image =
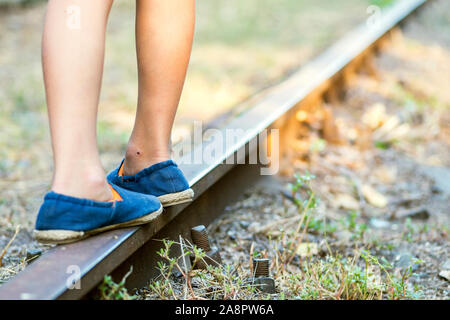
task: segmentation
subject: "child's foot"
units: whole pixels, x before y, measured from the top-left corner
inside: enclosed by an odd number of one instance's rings
[[[108,181],[126,189],[136,192],[152,195],[158,197],[164,207],[192,201],[194,194],[182,172],[174,161],[168,160],[154,164],[147,168],[138,172],[133,175],[123,175],[124,159],[120,166],[107,175]]]
[[[46,195],[37,217],[36,226],[34,233],[36,239],[40,242],[58,244],[74,242],[98,233],[114,229],[141,225],[150,222],[162,213],[162,206],[160,202],[156,197],[139,193],[132,192],[113,185],[111,189],[114,199],[106,202],[73,197],[50,191]]]

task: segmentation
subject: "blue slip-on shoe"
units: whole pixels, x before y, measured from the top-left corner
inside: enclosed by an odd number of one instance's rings
[[[148,223],[152,221],[162,213],[163,209],[161,203],[156,197],[133,192],[121,188],[114,185],[111,188],[114,195],[114,200],[107,202],[96,201],[68,196],[51,191],[45,195],[44,200],[37,217],[34,235],[39,242],[57,244],[69,243],[83,239],[95,234],[109,230],[140,225]]]
[[[194,194],[182,172],[173,160],[169,160],[158,163],[140,171],[134,175],[128,175],[124,176],[122,173],[123,169],[124,159],[122,163],[114,170],[108,174],[107,178],[109,182],[129,190],[158,197],[164,207],[192,201]]]

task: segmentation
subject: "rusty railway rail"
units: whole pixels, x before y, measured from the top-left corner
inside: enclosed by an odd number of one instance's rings
[[[231,147],[225,149],[213,163],[193,164],[183,164],[183,159],[177,159],[195,193],[194,202],[169,208],[153,223],[148,225],[112,231],[76,243],[53,247],[7,283],[0,287],[0,299],[81,299],[89,296],[107,273],[119,277],[126,273],[132,264],[133,272],[126,282],[129,288],[143,287],[155,274],[156,256],[155,251],[160,248],[161,242],[153,239],[171,238],[177,240],[179,235],[188,237],[191,226],[209,223],[220,215],[227,204],[241,194],[244,189],[260,178],[259,166],[246,164],[242,165],[228,164],[227,160],[234,159],[234,163],[256,153],[253,143],[265,129],[272,128],[280,129],[280,158],[289,151],[289,142],[292,137],[292,114],[300,107],[324,96],[332,94],[334,87],[341,85],[351,71],[365,63],[367,57],[380,45],[381,41],[393,28],[426,2],[426,0],[401,0],[382,14],[377,24],[373,25],[362,24],[283,82],[261,93],[249,102],[250,107],[241,115],[233,119],[220,130],[224,132],[229,129],[244,129],[244,132]],[[75,269],[79,271],[80,281],[79,288],[70,289],[68,283]],[[190,157],[204,145],[200,145],[182,157]]]

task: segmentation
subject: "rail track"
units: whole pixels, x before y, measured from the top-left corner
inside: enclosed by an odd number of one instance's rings
[[[200,224],[208,224],[220,215],[227,204],[238,197],[249,186],[260,179],[260,165],[238,164],[257,154],[256,141],[265,129],[279,129],[279,142],[280,158],[289,151],[289,144],[293,135],[293,127],[292,114],[300,107],[316,99],[332,96],[340,86],[344,85],[353,72],[367,62],[369,57],[376,52],[389,32],[417,9],[427,2],[426,0],[403,0],[386,10],[374,24],[362,24],[283,82],[259,94],[248,103],[245,112],[229,121],[219,129],[222,133],[230,129],[239,129],[244,133],[231,145],[223,149],[213,162],[194,164],[185,164],[197,152],[206,146],[207,142],[197,146],[177,159],[195,193],[195,198],[193,202],[168,208],[155,222],[148,225],[111,231],[76,243],[53,247],[16,276],[0,288],[0,299],[81,299],[89,296],[107,273],[120,279],[133,265],[133,273],[127,278],[127,286],[132,289],[144,286],[156,273],[157,252],[162,244],[154,239],[170,238],[178,241],[179,235],[190,238],[190,227]],[[80,279],[78,285],[72,288],[69,285],[75,276]]]

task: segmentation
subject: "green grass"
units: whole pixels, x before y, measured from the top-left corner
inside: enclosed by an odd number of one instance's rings
[[[130,295],[125,287],[125,283],[127,278],[132,272],[132,266],[129,271],[122,279],[119,283],[114,282],[114,281],[110,275],[106,275],[102,283],[97,287],[96,298],[100,300],[132,300],[136,299],[136,296]]]

